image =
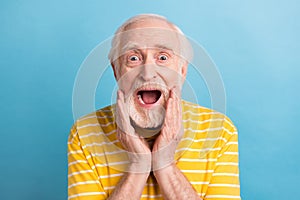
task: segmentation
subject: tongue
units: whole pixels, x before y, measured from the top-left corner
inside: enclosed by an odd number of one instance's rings
[[[155,103],[158,99],[158,94],[159,96],[158,92],[154,91],[144,91],[142,94],[142,98],[145,104],[151,104]]]

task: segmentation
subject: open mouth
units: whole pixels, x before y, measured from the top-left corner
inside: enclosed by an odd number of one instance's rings
[[[159,90],[141,90],[137,92],[137,95],[139,102],[143,104],[144,105],[148,105],[155,104],[159,100],[162,95],[162,92]]]

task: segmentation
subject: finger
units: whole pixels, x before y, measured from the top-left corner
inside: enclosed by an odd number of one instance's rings
[[[167,103],[166,112],[166,119],[170,119],[168,118],[173,116],[172,115],[174,104],[174,99],[173,98],[169,98]]]
[[[122,91],[118,90],[117,93],[117,100],[120,99],[120,92]]]
[[[171,88],[170,91],[170,97],[172,98],[176,98],[180,99],[181,95],[180,88],[177,86],[175,86]]]
[[[174,109],[175,113],[173,113],[177,115],[175,116],[179,116],[181,119],[181,101],[180,90],[178,86],[174,86],[172,89],[172,98],[174,99],[175,111]]]
[[[117,108],[119,112],[118,114],[121,114],[123,117],[125,113],[124,108],[124,104],[121,99],[118,99],[117,102]]]
[[[171,130],[166,130],[165,134],[169,134],[167,136],[171,138],[175,138],[180,135],[181,131],[182,122],[181,119],[182,119],[181,114],[182,116],[181,109],[181,101],[176,97],[174,98],[170,98],[168,104],[166,112],[166,120],[165,127]],[[174,90],[171,91],[174,92]],[[174,96],[174,93],[173,94]]]
[[[120,90],[118,90],[117,95],[117,103],[116,110],[117,116],[116,121],[119,128],[125,133],[133,135],[134,134],[134,130],[133,127],[131,127],[129,119],[129,115],[125,105],[124,99],[124,95],[122,91]]]
[[[118,94],[117,92],[118,96],[118,98],[122,100],[124,103],[124,92],[123,94],[122,90],[118,90]]]
[[[174,87],[170,89],[170,93],[169,98],[174,98],[174,89],[175,85]]]
[[[172,136],[170,135],[172,131],[171,130],[173,126],[174,128],[173,123],[173,121],[175,116],[173,115],[174,111],[173,113],[174,105],[174,99],[170,98],[169,97],[168,102],[166,110],[165,119],[164,123],[163,130],[160,134],[166,138],[171,138]]]

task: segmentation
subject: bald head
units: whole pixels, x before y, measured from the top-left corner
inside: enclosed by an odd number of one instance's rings
[[[144,24],[146,22],[150,23],[148,25],[149,29],[150,27],[155,28],[153,27],[158,27],[157,24],[159,22],[162,24],[160,25],[164,25],[164,28],[169,28],[173,30],[179,32],[177,33],[183,34],[183,33],[176,25],[169,21],[164,17],[159,15],[153,14],[142,14],[133,17],[129,19],[120,26],[117,30],[115,34],[117,34],[126,31],[130,29],[138,28],[138,25]]]

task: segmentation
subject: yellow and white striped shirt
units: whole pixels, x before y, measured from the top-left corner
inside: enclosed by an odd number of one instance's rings
[[[182,118],[184,126],[184,134],[182,139],[177,147],[174,159],[178,168],[179,168],[189,181],[201,198],[205,199],[220,200],[240,199],[239,169],[238,166],[238,137],[236,128],[226,116],[217,112],[186,101],[182,101]],[[116,126],[114,114],[115,108],[115,104],[99,110],[81,118],[73,125],[68,141],[68,199],[75,200],[96,200],[107,199],[124,174],[125,168],[128,163],[125,151],[116,136]],[[150,175],[145,186],[141,199],[163,199],[157,183],[153,175]]]

